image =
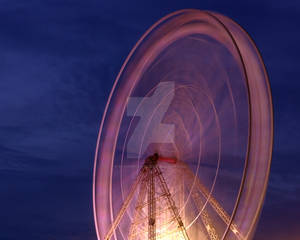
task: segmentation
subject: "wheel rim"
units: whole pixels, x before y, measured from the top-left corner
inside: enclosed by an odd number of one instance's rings
[[[252,236],[262,204],[265,193],[270,166],[273,134],[273,120],[271,95],[267,75],[261,58],[253,42],[244,30],[233,21],[219,14],[195,10],[182,10],[169,15],[159,21],[148,30],[129,54],[117,78],[107,104],[100,128],[96,151],[94,173],[94,211],[96,228],[99,240],[103,238],[119,207],[145,156],[159,150],[163,154],[175,156],[188,164],[194,171],[195,176],[204,181],[210,193],[218,199],[226,199],[221,203],[226,205],[231,217],[231,221],[238,225],[243,236],[248,239]],[[220,234],[223,239],[231,239],[230,224],[223,226]],[[169,132],[173,124],[175,131],[173,138],[162,131],[157,133],[153,129],[165,129],[160,127],[161,121]],[[136,115],[145,117],[141,129],[136,136],[132,137],[137,126]],[[186,224],[190,227],[198,221],[201,211]],[[152,111],[143,112],[151,98]],[[229,193],[221,192],[221,188],[228,189],[234,197],[227,199]],[[150,97],[157,93],[157,102]],[[236,168],[234,173],[223,169]],[[130,220],[132,210],[127,212]],[[233,161],[232,156],[240,156]],[[229,178],[238,178],[235,182]],[[159,118],[163,111],[163,119]],[[185,141],[177,140],[184,137]],[[202,210],[208,205],[207,201]],[[121,236],[125,237],[121,229]]]

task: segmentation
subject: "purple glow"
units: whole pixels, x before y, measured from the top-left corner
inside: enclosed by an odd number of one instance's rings
[[[219,14],[195,10],[182,10],[166,16],[150,28],[138,42],[127,58],[117,78],[110,95],[101,124],[95,157],[94,180],[94,211],[98,240],[103,239],[119,209],[146,157],[156,152],[164,156],[166,160],[177,159],[190,167],[196,178],[200,179],[209,191],[209,196],[214,197],[227,211],[245,239],[251,239],[260,212],[265,193],[270,167],[273,133],[272,104],[267,75],[261,58],[255,46],[245,31],[233,21]],[[201,211],[197,211],[190,203],[189,193],[179,212],[186,212],[185,224],[193,240],[202,235],[199,231],[200,214],[205,209],[213,215],[207,200]],[[134,208],[131,204],[115,235],[119,239],[126,239]],[[216,228],[223,239],[232,239],[233,235],[229,230],[229,225],[216,220]],[[176,176],[172,172],[168,163],[161,163],[161,167],[165,170],[170,188],[175,189]],[[153,100],[148,100],[160,89],[161,84],[175,83]],[[130,99],[141,99],[134,109],[130,109],[131,115],[127,112]],[[128,141],[135,136],[132,149],[137,149],[137,154],[128,149]],[[170,127],[166,134],[155,130],[162,126]],[[134,132],[142,122],[142,131]],[[149,144],[149,139],[158,139]],[[142,111],[144,118],[140,117]]]

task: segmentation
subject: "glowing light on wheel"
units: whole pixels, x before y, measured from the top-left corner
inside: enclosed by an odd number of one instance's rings
[[[226,17],[216,13],[197,10],[183,10],[171,14],[161,19],[147,31],[132,50],[123,65],[110,94],[101,123],[95,158],[94,175],[94,213],[98,239],[146,239],[155,233],[156,239],[248,239],[252,237],[263,202],[270,168],[273,134],[273,120],[271,94],[267,76],[263,62],[257,49],[250,37],[238,24]],[[158,156],[154,164],[146,163],[150,156]],[[144,204],[151,207],[143,209]]]

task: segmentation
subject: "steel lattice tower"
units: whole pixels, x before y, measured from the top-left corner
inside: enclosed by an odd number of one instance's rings
[[[180,166],[181,174],[185,175],[186,183],[177,186],[180,190],[185,184],[191,191],[191,198],[199,212],[205,204],[203,203],[207,200],[211,207],[225,223],[230,225],[230,229],[238,240],[242,240],[243,236],[239,232],[235,223],[230,224],[230,218],[226,211],[221,206],[216,199],[211,196],[203,184],[194,175],[191,169],[184,163],[173,159],[160,157],[157,153],[148,157],[145,161],[143,166],[140,170],[136,179],[131,188],[129,193],[113,223],[104,239],[110,240],[113,235],[136,193],[137,193],[137,199],[135,205],[133,217],[130,226],[128,240],[162,240],[169,239],[172,235],[174,239],[191,240],[183,221],[178,208],[175,203],[174,198],[174,194],[171,194],[170,190],[163,173],[158,165],[158,161],[163,161],[171,163],[175,163]],[[208,239],[213,240],[221,239],[216,230],[213,222],[207,211],[203,209],[200,215],[203,228]],[[183,202],[182,192],[180,192],[179,201]],[[191,187],[193,183],[195,186]]]

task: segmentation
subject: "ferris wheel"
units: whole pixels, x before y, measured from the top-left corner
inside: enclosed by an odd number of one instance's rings
[[[95,158],[93,192],[95,222],[98,240],[127,239],[133,240],[176,239],[190,240],[199,239],[251,239],[263,204],[270,168],[273,138],[273,118],[271,92],[265,67],[257,48],[247,33],[236,23],[227,17],[213,12],[196,10],[181,10],[166,16],[153,25],[140,39],[130,53],[122,67],[110,94],[101,123]]]

